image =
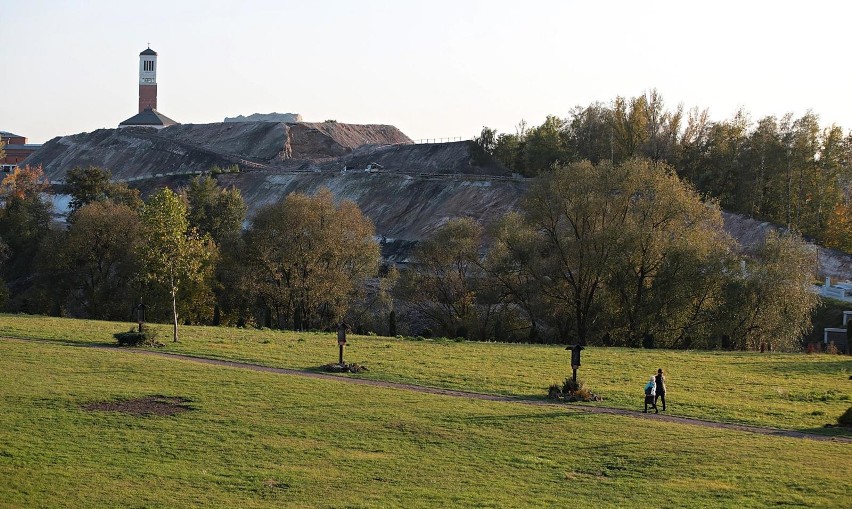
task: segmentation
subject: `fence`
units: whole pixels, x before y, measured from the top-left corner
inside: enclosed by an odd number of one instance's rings
[[[445,138],[430,138],[414,140],[415,144],[428,144],[447,143],[472,140],[471,138],[457,137],[447,137]]]

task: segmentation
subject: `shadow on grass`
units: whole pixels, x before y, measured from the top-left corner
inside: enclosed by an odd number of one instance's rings
[[[852,428],[833,425],[829,427],[807,428],[796,429],[795,431],[812,434],[827,436],[847,438],[852,438]]]

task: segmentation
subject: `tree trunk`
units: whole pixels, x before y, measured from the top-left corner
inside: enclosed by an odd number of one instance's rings
[[[178,318],[176,308],[176,290],[173,286],[172,292],[173,314],[173,341],[176,342],[178,341]]]

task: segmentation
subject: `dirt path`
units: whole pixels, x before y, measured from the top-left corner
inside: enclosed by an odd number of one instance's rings
[[[279,374],[385,388],[479,400],[525,404],[539,406],[557,406],[567,410],[591,413],[616,415],[711,428],[753,433],[771,436],[846,443],[852,443],[852,437],[830,436],[798,431],[739,424],[727,423],[661,414],[656,414],[599,406],[573,405],[547,400],[529,399],[423,386],[411,384],[373,380],[287,368],[277,368],[242,362],[224,360],[148,350],[121,348],[114,346],[93,345],[58,342],[54,340],[42,340],[11,338],[1,338],[6,340],[29,341],[82,347],[112,351],[116,351],[181,360],[198,363]]]

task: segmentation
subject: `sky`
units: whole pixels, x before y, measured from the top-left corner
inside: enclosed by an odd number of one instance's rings
[[[711,120],[726,120],[744,108],[755,121],[767,115],[816,113],[824,126],[837,123],[847,132],[852,128],[852,65],[848,62],[851,4],[841,1],[620,1],[384,0],[98,1],[0,0],[0,56],[5,72],[0,84],[0,129],[28,137],[30,143],[42,143],[54,137],[113,127],[138,112],[138,54],[148,46],[158,52],[158,111],[181,123],[210,123],[241,114],[299,112],[305,120],[394,125],[414,139],[476,136],[484,126],[511,133],[522,119],[532,126],[542,123],[548,114],[566,118],[573,107],[637,96],[656,88],[668,107],[708,109]]]

